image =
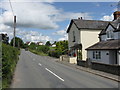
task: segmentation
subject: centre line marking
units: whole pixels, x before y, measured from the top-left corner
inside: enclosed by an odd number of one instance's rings
[[[38,65],[42,66],[43,65],[39,63]]]
[[[45,67],[46,70],[58,78],[62,81],[64,81],[64,79],[63,79],[54,73],[50,70],[46,68]]]

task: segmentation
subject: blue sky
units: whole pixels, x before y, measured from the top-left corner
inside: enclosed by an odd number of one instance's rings
[[[17,17],[17,36],[21,37],[24,41],[24,42],[28,41],[32,41],[36,42],[41,41],[45,42],[49,40],[52,42],[60,40],[67,40],[67,36],[66,31],[67,27],[70,22],[71,19],[76,19],[79,17],[83,17],[83,19],[96,20],[108,20],[106,21],[113,20],[113,18],[112,13],[117,10],[117,2],[56,2],[44,3],[40,2],[30,3],[32,2],[25,3],[24,0],[22,1],[24,2],[12,2],[13,10],[15,14]],[[0,26],[1,26],[0,30],[1,34],[3,32],[8,34],[11,39],[13,37],[12,32],[13,29],[12,28],[13,18],[10,7],[8,2],[2,2],[3,5],[0,7],[1,9],[2,7],[3,11],[0,10],[2,13],[1,12],[0,19],[1,21]]]

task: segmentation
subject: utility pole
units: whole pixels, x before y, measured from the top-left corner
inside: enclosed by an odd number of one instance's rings
[[[13,43],[13,47],[15,47],[15,39],[16,29],[15,31],[16,27],[16,16],[14,16],[14,31],[13,36],[14,34]]]

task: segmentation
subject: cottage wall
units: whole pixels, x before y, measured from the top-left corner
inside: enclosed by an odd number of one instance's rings
[[[69,45],[69,49],[70,51],[70,47],[74,46],[75,43],[80,44],[80,39],[81,41],[80,36],[80,32],[77,27],[76,27],[74,23],[73,23],[70,30],[68,34]],[[75,33],[75,42],[73,42],[73,30]]]
[[[107,64],[109,64],[109,57],[110,59],[109,55],[109,51],[105,50],[101,51],[101,59],[94,59],[93,56],[93,51],[89,50],[88,49],[87,56],[89,59],[90,57],[90,60],[99,62]]]
[[[82,50],[82,59],[85,60],[86,60],[87,56],[87,51],[85,49],[98,42],[99,42],[98,34],[99,34],[101,30],[92,30],[84,29],[79,30],[81,31],[81,36]]]

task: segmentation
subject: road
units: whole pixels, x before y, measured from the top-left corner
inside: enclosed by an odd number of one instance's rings
[[[13,82],[11,86],[11,88],[118,88],[118,82],[113,81],[109,79],[98,76],[93,74],[76,69],[72,67],[61,64],[57,62],[56,63],[56,59],[46,56],[39,56],[32,53],[28,51],[22,50],[21,51],[20,60],[18,62],[15,73]]]

